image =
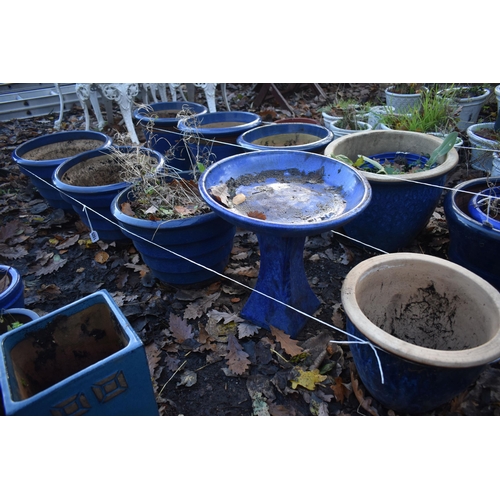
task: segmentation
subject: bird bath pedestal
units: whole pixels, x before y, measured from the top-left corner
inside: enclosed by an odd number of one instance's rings
[[[303,250],[306,237],[324,232],[342,225],[354,218],[366,207],[371,197],[371,187],[359,171],[332,158],[313,153],[298,151],[275,150],[251,152],[230,157],[215,163],[203,173],[199,183],[200,192],[213,211],[236,226],[254,231],[258,237],[261,259],[259,274],[255,289],[251,294],[241,313],[242,317],[261,327],[268,329],[273,326],[295,338],[307,321],[308,317],[316,311],[320,302],[308,284],[303,261]]]

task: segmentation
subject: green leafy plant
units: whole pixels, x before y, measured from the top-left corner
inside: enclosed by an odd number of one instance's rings
[[[380,117],[381,123],[394,130],[402,130],[426,133],[432,132],[446,134],[454,130],[459,120],[459,109],[452,105],[449,100],[444,99],[437,94],[437,89],[432,89],[422,93],[420,108],[414,110],[410,113],[404,114],[398,114],[390,110],[385,114]]]
[[[455,132],[448,134],[439,146],[435,149],[424,163],[420,161],[416,162],[408,162],[403,155],[397,156],[393,162],[385,161],[383,165],[373,159],[363,155],[358,155],[358,159],[354,162],[348,157],[344,155],[332,155],[332,157],[358,169],[383,175],[392,175],[412,173],[423,171],[431,169],[439,157],[447,154],[454,145],[458,134]]]

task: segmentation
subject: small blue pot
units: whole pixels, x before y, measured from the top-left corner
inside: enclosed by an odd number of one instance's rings
[[[52,184],[52,176],[55,169],[62,163],[74,155],[68,155],[46,160],[29,160],[22,157],[27,153],[45,146],[57,143],[61,143],[61,150],[64,151],[65,143],[69,143],[68,148],[72,145],[70,141],[91,140],[98,141],[102,144],[97,149],[108,147],[112,144],[112,138],[102,133],[94,131],[68,131],[45,135],[30,140],[17,147],[12,154],[12,158],[18,165],[21,171],[26,175],[30,177],[31,181],[51,207],[72,210],[71,204],[63,200]]]
[[[256,113],[238,111],[226,112],[221,111],[199,115],[192,119],[179,121],[178,127],[181,132],[193,136],[188,143],[192,162],[196,163],[196,158],[201,158],[212,163],[231,156],[245,152],[245,149],[237,144],[237,138],[243,133],[260,125],[262,121],[261,117]]]
[[[350,347],[360,379],[373,397],[389,409],[402,413],[417,414],[424,413],[446,403],[469,387],[488,364],[495,362],[500,358],[500,293],[484,280],[468,270],[449,261],[428,255],[401,252],[369,258],[354,267],[347,275],[342,285],[341,298],[347,318],[348,340],[368,343],[352,343]]]
[[[14,308],[24,308],[24,286],[22,278],[19,272],[15,268],[4,265],[0,265],[0,278],[3,278],[7,272],[10,279],[10,283],[4,291],[0,293],[0,310]]]
[[[448,250],[448,255],[450,260],[474,272],[500,290],[500,261],[498,257],[500,253],[500,231],[491,226],[475,220],[470,214],[469,210],[470,202],[475,195],[491,187],[500,188],[500,177],[493,177],[489,178],[479,178],[463,182],[455,186],[454,190],[448,193],[444,201],[444,209],[448,227],[450,240]]]
[[[161,102],[148,105],[148,108],[137,108],[134,112],[134,117],[142,128],[148,147],[164,155],[166,159],[167,164],[183,171],[189,171],[191,167],[188,154],[184,144],[182,133],[178,129],[179,118],[175,117],[154,117],[155,112],[167,111],[177,115],[180,111],[186,111],[193,115],[198,115],[208,113],[208,108],[201,104],[191,102],[179,101],[173,102]]]
[[[282,149],[322,153],[327,145],[334,139],[333,132],[322,126],[308,123],[277,123],[258,127],[244,133],[238,137],[237,143],[247,151]],[[302,144],[298,136],[302,135],[303,142]]]
[[[474,219],[486,226],[491,225],[495,230],[500,230],[500,221],[488,215],[487,207],[488,205],[488,197],[492,196],[496,198],[500,197],[500,187],[489,188],[480,192],[472,197],[469,203],[469,212]]]
[[[122,182],[101,186],[78,186],[64,182],[64,176],[69,170],[91,159],[111,155],[115,149],[123,153],[137,154],[137,148],[132,146],[120,146],[120,147],[96,150],[83,153],[64,161],[53,173],[53,184],[61,191],[60,195],[63,200],[69,203],[85,225],[98,233],[100,239],[107,242],[116,241],[129,241],[130,239],[124,235],[114,219],[110,210],[111,203],[115,196],[128,186],[128,182]],[[164,167],[164,157],[158,152],[145,148],[140,148],[141,153],[154,157],[158,163],[158,167]],[[118,170],[119,164],[115,163],[108,168]],[[89,206],[92,210],[84,208]]]
[[[107,291],[102,290],[72,303],[11,331],[0,337],[0,386],[6,415],[27,415],[31,416],[72,415],[108,416],[129,415],[158,415],[158,412],[143,344]]]
[[[385,153],[368,156],[379,163],[383,166],[385,161],[393,163],[396,159],[396,158],[405,160],[409,166],[423,168],[428,160],[428,157],[412,153],[404,152],[392,152],[388,153]],[[360,168],[369,167],[373,172],[376,168],[368,163],[364,163]],[[436,167],[434,165],[432,168]]]
[[[3,317],[4,321],[3,323],[0,323],[0,336],[8,332],[8,326],[12,323],[16,321],[20,323],[25,324],[38,318],[39,316],[37,313],[31,310],[23,308],[19,308],[15,307],[17,308],[0,309],[0,317]]]
[[[120,209],[122,203],[129,201],[132,197],[132,188],[128,187],[115,197],[111,204],[111,212],[121,227],[124,235],[132,239],[135,247],[141,255],[144,262],[150,269],[153,275],[162,282],[175,285],[192,285],[212,281],[218,276],[210,270],[222,273],[228,263],[235,232],[235,226],[218,217],[215,213],[211,212],[207,214],[164,222],[144,220],[126,215]]]

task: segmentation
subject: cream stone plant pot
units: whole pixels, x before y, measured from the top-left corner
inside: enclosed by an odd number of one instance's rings
[[[447,177],[458,163],[458,153],[454,147],[445,155],[437,159],[437,164],[433,168],[417,172],[394,175],[383,175],[366,171],[361,171],[372,187],[372,200],[366,209],[354,220],[343,226],[345,233],[350,237],[370,246],[389,252],[396,251],[410,244],[428,222],[439,201]],[[415,132],[388,130],[373,130],[345,136],[335,140],[326,147],[324,155],[334,157],[341,155],[346,156],[354,163],[360,155],[368,156],[391,152],[406,152],[429,156],[444,140],[427,134]]]
[[[490,284],[472,272],[454,263],[433,256],[409,253],[382,255],[365,260],[353,268],[345,278],[341,293],[342,303],[347,316],[347,332],[361,340],[370,342],[371,346],[365,343],[351,344],[351,352],[361,380],[372,396],[386,407],[400,413],[418,414],[428,412],[447,402],[468,388],[486,366],[500,358],[500,293]]]

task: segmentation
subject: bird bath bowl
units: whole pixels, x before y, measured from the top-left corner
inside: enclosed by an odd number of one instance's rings
[[[236,226],[253,231],[258,236],[261,258],[259,274],[256,285],[241,313],[242,317],[261,327],[268,329],[273,326],[295,338],[307,321],[308,317],[316,311],[320,302],[308,284],[303,261],[303,250],[306,237],[324,232],[343,225],[357,216],[369,203],[371,196],[371,187],[362,174],[343,163],[323,155],[303,151],[267,150],[241,154],[218,161],[208,168],[200,178],[199,185],[201,195],[215,213]]]

